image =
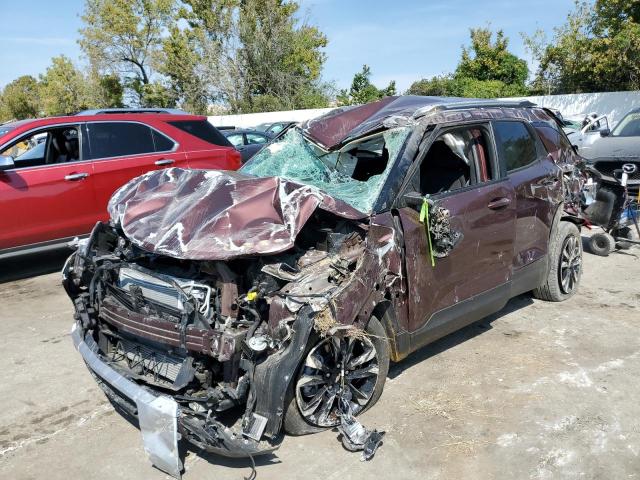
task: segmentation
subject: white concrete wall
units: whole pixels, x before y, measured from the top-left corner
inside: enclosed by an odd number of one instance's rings
[[[600,115],[607,114],[611,128],[630,110],[640,106],[640,91],[631,91],[629,92],[615,92],[521,97],[542,106],[559,110],[565,118],[580,120],[587,114],[594,112]],[[233,126],[241,128],[257,126],[262,123],[281,121],[304,121],[329,112],[333,108],[315,109],[245,114],[208,116],[209,120],[214,126]]]
[[[233,126],[240,128],[254,127],[263,123],[270,123],[280,121],[292,121],[301,122],[316,117],[333,110],[333,108],[325,108],[323,109],[313,109],[286,111],[257,113],[245,114],[208,116],[208,120],[215,126]]]
[[[565,118],[572,119],[581,119],[588,114],[594,112],[600,115],[607,114],[611,129],[629,111],[634,108],[640,107],[640,91],[631,91],[627,92],[617,92],[574,94],[541,96],[521,97],[544,107],[547,107],[559,110]]]

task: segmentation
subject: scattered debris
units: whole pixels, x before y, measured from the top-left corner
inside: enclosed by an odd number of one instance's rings
[[[382,440],[385,434],[385,431],[369,430],[367,429],[353,417],[351,412],[350,401],[343,394],[339,399],[340,421],[338,428],[344,448],[351,452],[362,451],[361,461],[367,461],[373,458],[377,450],[382,444]]]

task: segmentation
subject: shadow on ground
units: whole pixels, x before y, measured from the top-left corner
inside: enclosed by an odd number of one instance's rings
[[[442,338],[416,351],[400,362],[392,364],[388,375],[391,378],[395,378],[414,366],[419,363],[455,346],[475,337],[492,328],[491,323],[506,315],[531,305],[533,301],[530,294],[523,294],[510,300],[504,308],[498,312],[488,316],[483,319],[457,331]]]
[[[67,247],[62,247],[59,249],[41,253],[24,255],[19,257],[8,259],[0,260],[0,284],[8,282],[59,271],[61,270],[67,257],[71,254],[71,250]]]

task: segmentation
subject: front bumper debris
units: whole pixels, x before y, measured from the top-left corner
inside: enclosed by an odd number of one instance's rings
[[[183,415],[177,401],[166,395],[158,395],[130,380],[112,368],[100,358],[97,344],[90,335],[85,335],[83,329],[78,323],[74,323],[71,332],[74,345],[81,355],[107,396],[122,413],[137,417],[143,439],[144,447],[153,465],[176,478],[180,478],[183,466],[178,453],[178,440],[183,437],[190,439],[196,437],[199,441],[197,446],[207,451],[229,457],[247,457],[271,452],[279,448],[279,442],[275,443],[259,441],[239,435],[221,424],[216,424],[215,435],[211,435],[211,431],[204,432],[187,416]]]
[[[118,373],[101,360],[97,354],[97,343],[89,336],[83,338],[82,331],[78,324],[74,324],[71,332],[74,345],[79,352],[90,369],[104,382],[128,400],[136,405],[137,414],[143,439],[144,447],[153,465],[176,478],[181,478],[182,463],[179,457],[177,444],[178,436],[177,426],[178,406],[174,400],[167,396],[156,396]]]

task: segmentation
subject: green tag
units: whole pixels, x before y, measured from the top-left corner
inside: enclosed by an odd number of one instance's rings
[[[429,217],[429,204],[426,198],[424,197],[420,212],[419,219],[420,222],[425,224],[425,228],[428,241],[429,253],[430,262],[432,267],[435,267],[435,262],[433,252],[430,232]]]

